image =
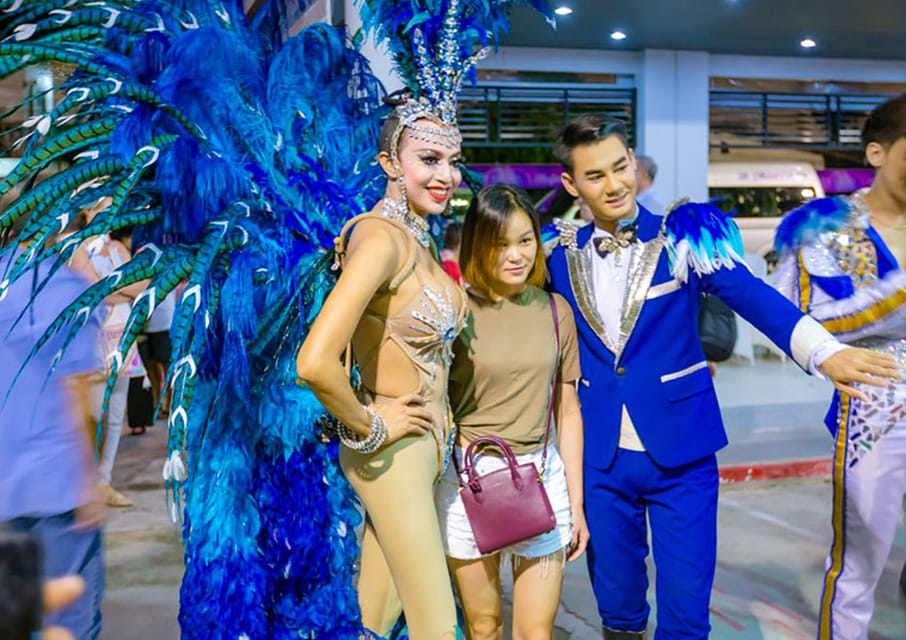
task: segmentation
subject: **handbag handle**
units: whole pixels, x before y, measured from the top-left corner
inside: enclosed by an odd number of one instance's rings
[[[474,468],[474,456],[480,446],[496,446],[503,454],[506,459],[514,485],[519,491],[523,489],[522,481],[517,472],[517,462],[514,454],[508,444],[498,436],[484,436],[471,441],[464,454],[464,472],[468,479],[468,487],[476,494],[481,493],[480,479]],[[460,485],[464,484],[460,476]]]
[[[515,455],[505,441],[497,436],[483,436],[471,442],[464,453],[464,467],[463,471],[468,478],[468,486],[476,493],[481,490],[478,478],[474,471],[474,463],[472,459],[479,445],[494,445],[502,451],[507,460],[515,484],[521,489],[521,481],[517,479]],[[539,482],[543,477],[546,466],[547,454],[555,401],[560,355],[560,340],[559,321],[555,299],[552,293],[548,293],[553,322],[555,339],[555,366],[552,378],[546,421],[544,444],[541,463],[541,467],[538,472]],[[453,461],[461,487],[465,487],[454,453]]]

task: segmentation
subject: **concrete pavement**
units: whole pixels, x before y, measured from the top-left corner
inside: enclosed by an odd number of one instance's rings
[[[719,640],[803,640],[814,637],[824,560],[830,543],[830,484],[825,476],[790,480],[733,484],[722,487],[719,529],[718,567],[712,601],[712,638]],[[183,557],[178,532],[168,521],[161,477],[166,441],[161,424],[139,438],[124,435],[115,473],[115,485],[137,503],[132,509],[110,510],[106,539],[108,567],[103,640],[175,640],[180,636],[176,618]],[[806,377],[789,362],[758,361],[755,366],[733,365],[719,367],[717,384],[731,441],[730,447],[719,455],[722,466],[786,462],[829,455],[831,440],[820,424],[828,392],[827,384]],[[592,640],[599,637],[597,613],[583,560],[568,566],[555,639]],[[906,532],[901,528],[876,595],[876,609],[870,640],[903,640],[906,636],[906,605],[897,588],[898,571],[906,557]]]

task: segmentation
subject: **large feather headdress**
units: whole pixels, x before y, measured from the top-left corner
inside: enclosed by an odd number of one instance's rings
[[[395,68],[412,97],[397,107],[401,127],[413,125],[418,119],[427,119],[454,130],[456,122],[457,98],[464,81],[471,76],[477,62],[486,56],[508,30],[510,12],[516,4],[528,4],[543,14],[553,24],[552,14],[546,2],[539,0],[359,0],[364,31],[372,33],[378,43],[386,45],[393,59]]]

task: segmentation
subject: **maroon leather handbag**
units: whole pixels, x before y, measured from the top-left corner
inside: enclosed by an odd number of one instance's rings
[[[460,494],[479,551],[484,555],[555,529],[556,519],[543,483],[555,396],[556,373],[552,381],[541,466],[540,470],[532,463],[518,464],[515,455],[505,441],[496,436],[484,436],[471,442],[464,453],[463,473],[459,474]],[[493,446],[501,451],[508,466],[480,476],[476,473],[474,467],[474,457],[481,446]],[[559,324],[554,297],[550,296],[557,348],[556,362],[559,363]]]

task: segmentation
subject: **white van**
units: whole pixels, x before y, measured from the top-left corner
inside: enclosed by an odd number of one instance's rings
[[[733,215],[741,231],[745,252],[762,256],[771,261],[773,249],[774,234],[783,214],[814,198],[824,197],[825,193],[816,170],[809,162],[717,162],[711,161],[708,170],[709,198],[724,212]]]

